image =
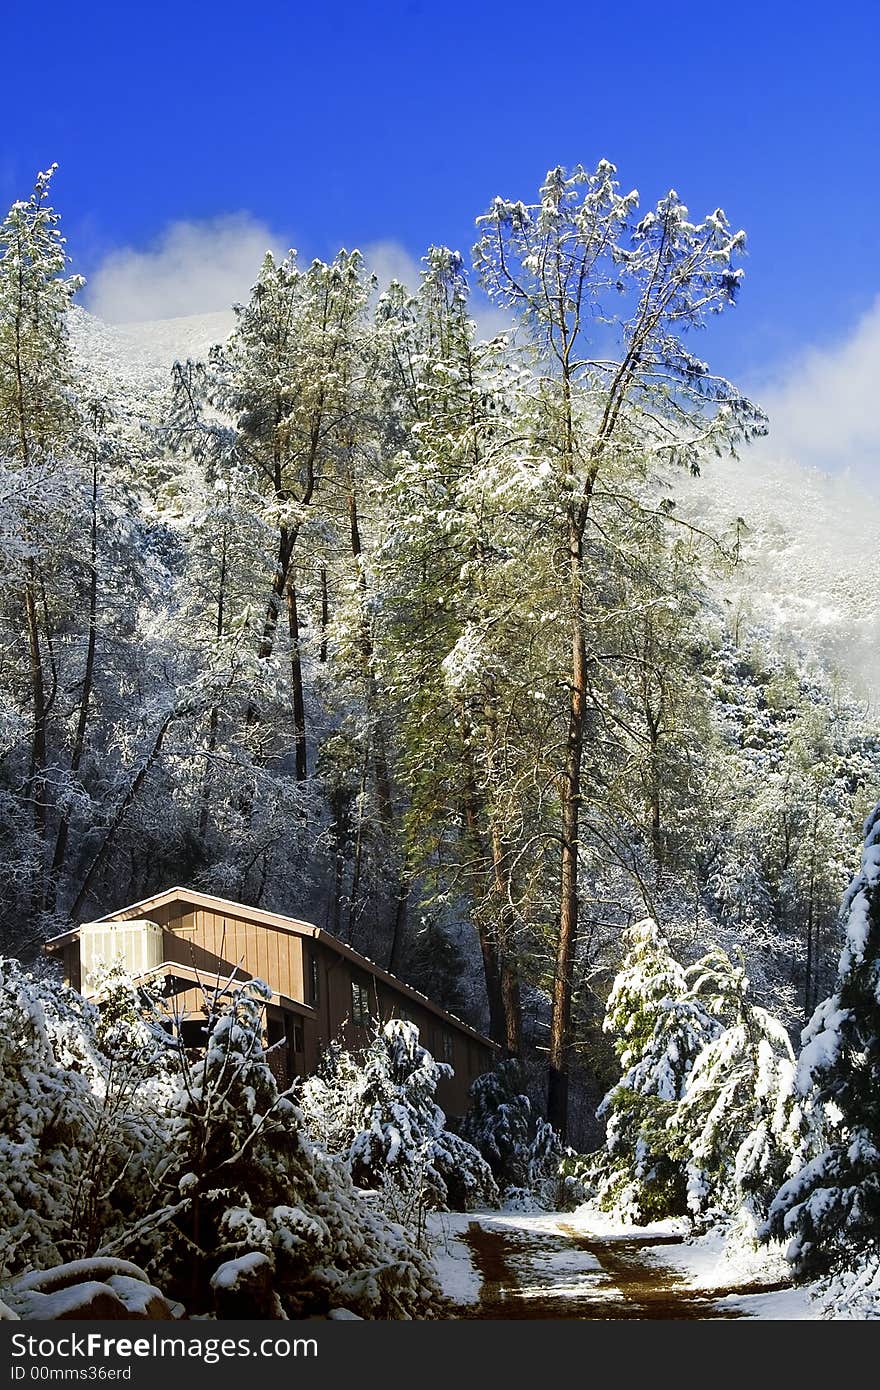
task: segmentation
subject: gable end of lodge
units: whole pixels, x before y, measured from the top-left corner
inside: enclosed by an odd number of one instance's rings
[[[175,1024],[184,1042],[195,1047],[203,1040],[205,1019],[203,984],[260,978],[273,990],[266,1007],[265,1031],[269,1062],[281,1086],[314,1073],[328,1044],[336,1038],[353,1050],[367,1044],[373,1019],[405,1018],[417,1024],[421,1041],[438,1060],[452,1064],[453,1075],[439,1083],[437,1100],[448,1115],[461,1116],[467,1108],[469,1086],[476,1076],[492,1068],[498,1056],[497,1045],[329,933],[310,923],[186,888],[177,886],[82,925],[45,943],[44,950],[61,958],[65,981],[88,996],[94,968],[120,959],[136,979],[163,979],[166,997],[173,998]]]

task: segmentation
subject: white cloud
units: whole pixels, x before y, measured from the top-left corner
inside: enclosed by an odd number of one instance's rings
[[[89,278],[83,298],[86,309],[104,321],[119,324],[197,316],[230,309],[234,302],[246,301],[267,249],[282,257],[288,248],[267,225],[244,212],[205,221],[178,221],[170,224],[151,247],[125,247],[110,252]],[[364,245],[363,252],[368,267],[376,276],[382,289],[394,278],[416,292],[421,282],[422,262],[398,241],[387,239]],[[512,326],[508,315],[491,304],[476,287],[471,295],[471,312],[476,321],[479,336],[488,338]]]
[[[169,225],[154,245],[144,250],[128,247],[111,252],[89,279],[84,298],[87,308],[101,319],[114,324],[198,315],[229,308],[235,302],[246,300],[267,249],[283,256],[286,248],[268,226],[243,212],[201,222],[178,221]]]
[[[843,341],[832,347],[810,348],[789,364],[776,380],[756,389],[755,396],[770,416],[771,435],[761,452],[775,456],[784,455],[803,465],[837,472],[848,469],[861,478],[880,478],[880,409],[877,402],[880,379],[880,301],[879,297]]]
[[[399,242],[389,239],[365,245],[362,252],[367,267],[377,278],[380,290],[385,289],[392,280],[399,281],[414,293],[419,287],[422,267],[421,262],[415,257]]]

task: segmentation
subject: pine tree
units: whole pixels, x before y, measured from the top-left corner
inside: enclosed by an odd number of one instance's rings
[[[28,781],[38,859],[32,874],[32,908],[41,910],[44,892],[44,857],[50,807],[48,779],[50,713],[58,689],[47,590],[47,573],[63,553],[67,528],[76,510],[75,466],[70,467],[78,422],[72,389],[73,375],[65,316],[82,279],[66,275],[67,257],[57,214],[47,202],[54,167],[38,175],[34,192],[28,200],[15,202],[0,225],[0,459],[15,512],[14,558],[27,644],[30,697],[31,740]]]
[[[689,1209],[697,1215],[715,1211],[736,1212],[745,1207],[754,1219],[763,1220],[770,1200],[791,1162],[800,1117],[793,1096],[794,1057],[787,1032],[771,1014],[750,1002],[748,977],[742,964],[735,967],[725,952],[716,949],[688,972],[691,992],[726,1027],[702,1047],[687,1077],[681,1100],[671,1121],[675,1150],[686,1165]]]
[[[637,923],[627,932],[625,961],[615,980],[606,1006],[605,1029],[613,1033],[623,1076],[602,1102],[597,1113],[607,1121],[606,1147],[595,1156],[566,1165],[568,1173],[593,1186],[600,1204],[638,1222],[685,1214],[687,1207],[686,1167],[677,1149],[671,1128],[691,1070],[706,1044],[717,1036],[721,1027],[709,1008],[690,989],[687,974],[670,953],[669,943],[652,920]]]
[[[880,802],[865,822],[861,868],[845,895],[842,908],[845,936],[835,992],[819,1004],[803,1036],[803,1048],[798,1061],[796,1087],[808,1111],[818,1110],[823,1120],[816,1136],[823,1141],[795,1175],[781,1186],[771,1205],[766,1234],[788,1240],[788,1257],[799,1271],[855,1269],[862,1262],[876,1268],[880,1225]]]
[[[416,1024],[393,1018],[377,1029],[361,1060],[341,1050],[331,1050],[320,1077],[306,1080],[300,1098],[309,1126],[333,1154],[343,1155],[358,1186],[381,1190],[386,1208],[395,1218],[420,1228],[427,1209],[466,1209],[495,1203],[497,1192],[490,1168],[471,1143],[446,1129],[446,1119],[435,1098],[437,1083],[452,1070],[446,1063],[438,1063],[419,1042]]]
[[[539,649],[531,638],[537,625],[528,570],[527,509],[534,496],[529,470],[501,447],[516,428],[516,377],[506,360],[503,343],[479,343],[469,311],[467,278],[460,254],[433,246],[426,257],[420,292],[414,302],[387,307],[384,322],[389,389],[403,405],[399,416],[406,447],[397,440],[382,495],[386,507],[376,561],[382,596],[381,629],[384,656],[400,724],[400,777],[409,797],[406,828],[411,870],[429,880],[441,864],[446,894],[466,897],[479,942],[492,1036],[514,1055],[521,1049],[520,959],[530,927],[527,875],[516,873],[524,843],[539,813],[529,771],[538,739],[527,735],[536,711],[531,692],[541,685]],[[519,657],[525,646],[534,654],[527,670]]]
[[[559,575],[559,603],[571,642],[558,685],[567,691],[566,736],[559,755],[559,833],[561,842],[549,1065],[548,1114],[552,1124],[565,1133],[579,921],[583,806],[591,790],[584,783],[585,761],[594,731],[590,703],[592,652],[590,558],[596,494],[605,475],[623,462],[640,468],[675,461],[696,469],[705,448],[720,450],[764,429],[763,417],[732,385],[716,376],[686,348],[682,335],[734,301],[742,274],[733,264],[743,247],[744,233],[732,233],[721,209],[694,225],[674,190],[633,226],[637,193],[619,194],[615,167],[603,159],[594,172],[549,170],[535,206],[496,198],[480,223],[482,234],[473,254],[483,283],[494,299],[515,311],[534,342],[538,377],[536,431],[543,444],[555,495],[557,519],[553,544]],[[600,358],[592,356],[599,327],[611,350]],[[611,306],[613,296],[623,307],[616,315]]]

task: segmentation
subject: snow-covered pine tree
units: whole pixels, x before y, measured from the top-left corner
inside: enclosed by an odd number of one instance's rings
[[[787,1031],[768,1011],[750,1003],[749,982],[743,965],[734,965],[725,952],[716,949],[688,971],[691,992],[726,1027],[704,1044],[686,1078],[682,1097],[670,1121],[674,1146],[687,1171],[688,1206],[695,1215],[746,1210],[754,1221],[764,1219],[769,1202],[791,1163],[799,1117],[793,1096],[794,1058]]]
[[[479,342],[470,312],[466,267],[459,253],[436,245],[427,252],[419,295],[407,304],[398,297],[387,304],[382,329],[389,392],[406,404],[399,417],[405,436],[391,456],[376,564],[382,593],[381,634],[390,691],[395,699],[400,735],[399,777],[409,796],[406,830],[412,874],[432,888],[439,860],[467,898],[479,945],[492,1037],[514,1055],[522,1048],[519,961],[529,923],[531,881],[527,869],[514,874],[542,807],[530,772],[541,735],[525,735],[543,715],[544,697],[530,538],[541,480],[534,466],[504,444],[514,434],[520,382],[500,342]]]
[[[671,955],[668,941],[654,922],[648,918],[628,929],[623,967],[617,975],[606,1005],[605,1027],[614,1037],[623,1076],[602,1102],[597,1113],[607,1121],[605,1148],[584,1160],[567,1161],[563,1169],[592,1189],[601,1205],[639,1223],[687,1212],[686,1164],[678,1154],[670,1127],[692,1066],[705,1045],[720,1033],[720,1025],[706,1006],[689,989],[686,972]]]
[[[590,598],[595,499],[606,476],[625,462],[642,470],[672,459],[696,469],[706,449],[731,450],[739,440],[765,431],[764,416],[725,379],[717,377],[686,347],[685,334],[734,301],[743,272],[733,266],[745,242],[719,208],[695,225],[674,189],[633,225],[638,193],[620,194],[615,165],[602,159],[593,171],[557,167],[548,171],[535,205],[496,197],[480,221],[481,237],[474,249],[475,264],[488,294],[518,315],[536,350],[535,433],[547,444],[547,492],[556,495],[555,555],[567,557],[564,568],[557,563],[557,604],[571,638],[556,688],[565,695],[556,717],[568,732],[557,749],[558,836],[561,849],[556,906],[557,932],[549,1054],[548,1119],[565,1136],[572,1035],[572,1006],[578,944],[583,805],[589,768],[592,672],[595,666]],[[598,324],[609,351],[596,360],[590,337]]]
[[[499,1063],[495,1069],[476,1078],[469,1090],[470,1105],[458,1128],[459,1135],[477,1148],[489,1164],[503,1197],[508,1201],[517,1190],[547,1205],[561,1206],[559,1168],[564,1152],[557,1134],[535,1108],[525,1091],[522,1067],[518,1059],[508,1058]]]
[[[880,1262],[880,984],[880,802],[866,820],[861,867],[844,897],[842,913],[845,935],[835,992],[819,1004],[803,1036],[803,1048],[798,1060],[796,1086],[806,1109],[822,1116],[813,1138],[819,1147],[780,1188],[771,1205],[765,1234],[788,1241],[787,1256],[798,1271],[840,1271],[875,1286]]]
[[[474,1146],[446,1128],[445,1116],[435,1100],[437,1084],[451,1069],[420,1045],[417,1025],[405,1020],[392,1019],[378,1029],[361,1060],[338,1049],[331,1052],[320,1077],[305,1080],[299,1097],[309,1128],[333,1154],[344,1156],[359,1187],[382,1190],[385,1207],[398,1219],[418,1227],[425,1211],[432,1209],[465,1209],[495,1204],[498,1196],[491,1169]]]

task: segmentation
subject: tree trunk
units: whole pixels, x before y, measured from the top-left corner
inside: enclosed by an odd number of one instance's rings
[[[294,721],[296,777],[298,781],[305,781],[308,775],[306,729],[303,683],[295,577],[292,574],[286,589],[289,631],[292,695]]]
[[[276,566],[271,585],[258,652],[259,659],[267,660],[273,652],[282,601],[287,584],[290,567],[297,537],[297,531],[281,526],[279,533]]]
[[[210,794],[213,781],[213,757],[217,746],[219,723],[219,707],[215,703],[210,710],[208,739],[200,797],[201,801],[198,824],[198,840],[204,851],[207,834],[210,808]],[[226,590],[228,566],[228,536],[224,526],[221,545],[221,560],[217,598],[216,636],[219,646],[225,631]]]
[[[814,961],[815,905],[816,891],[816,870],[819,794],[818,780],[815,787],[809,880],[804,999],[804,1008],[805,1018],[808,1023],[811,1016],[811,1000],[815,970]]]
[[[481,953],[489,1014],[489,1036],[504,1048],[507,1040],[507,1027],[501,961],[497,938],[496,922],[487,919],[478,906],[473,916]],[[468,777],[464,800],[465,823],[478,856],[479,867],[473,877],[477,880],[472,887],[472,900],[479,905],[486,895],[486,881],[485,866],[490,857],[484,842],[485,834],[482,823],[480,799],[472,773]]]
[[[28,562],[25,586],[25,613],[29,655],[29,667],[33,721],[30,780],[33,809],[33,824],[36,839],[41,848],[45,840],[47,824],[47,720],[44,678],[36,599],[37,579],[35,562],[32,558]],[[42,910],[44,897],[43,866],[39,863],[32,893],[32,906],[35,913]]]
[[[363,862],[364,805],[369,765],[367,757],[363,760],[359,792],[357,828],[355,843],[348,911],[347,938],[348,945],[353,943],[355,921],[360,891],[360,884]]]
[[[341,938],[343,881],[345,861],[343,851],[343,799],[341,791],[337,790],[333,793],[332,804],[334,815],[334,877],[332,901],[330,905],[331,917],[330,931],[336,938]]]
[[[499,829],[493,818],[490,837],[497,919],[498,960],[503,1018],[503,1045],[507,1054],[518,1057],[522,1050],[522,1015],[519,976],[512,947],[513,926],[510,907],[510,881],[504,858]]]
[[[392,823],[394,814],[392,786],[383,718],[381,712],[375,671],[374,648],[367,609],[367,582],[362,560],[362,551],[356,493],[353,479],[349,489],[349,511],[351,550],[357,573],[357,584],[360,603],[359,642],[363,669],[365,705],[370,724],[378,810],[381,821],[386,827]]]
[[[326,566],[321,566],[320,573],[321,599],[321,612],[320,623],[321,639],[319,653],[319,659],[320,663],[326,663],[328,654],[327,633],[329,621],[329,600],[327,571]]]
[[[581,570],[583,550],[583,527],[571,521],[569,531],[569,566],[572,633],[571,678],[565,764],[561,790],[562,840],[559,930],[554,981],[550,1037],[548,1087],[548,1119],[564,1139],[566,1134],[571,1042],[571,1015],[578,928],[578,871],[581,788],[581,768],[584,740],[587,654],[581,594]]]
[[[78,715],[70,761],[71,777],[77,777],[83,756],[94,675],[96,650],[98,573],[97,556],[97,505],[98,481],[97,448],[93,456],[91,502],[88,608],[88,633],[86,655]],[[62,813],[57,834],[48,889],[47,906],[54,909],[59,881],[65,863],[70,824],[70,813],[65,809]]]
[[[398,970],[400,957],[408,912],[410,888],[401,875],[399,882],[399,889],[395,905],[395,910],[387,969],[390,973],[394,973]]]

